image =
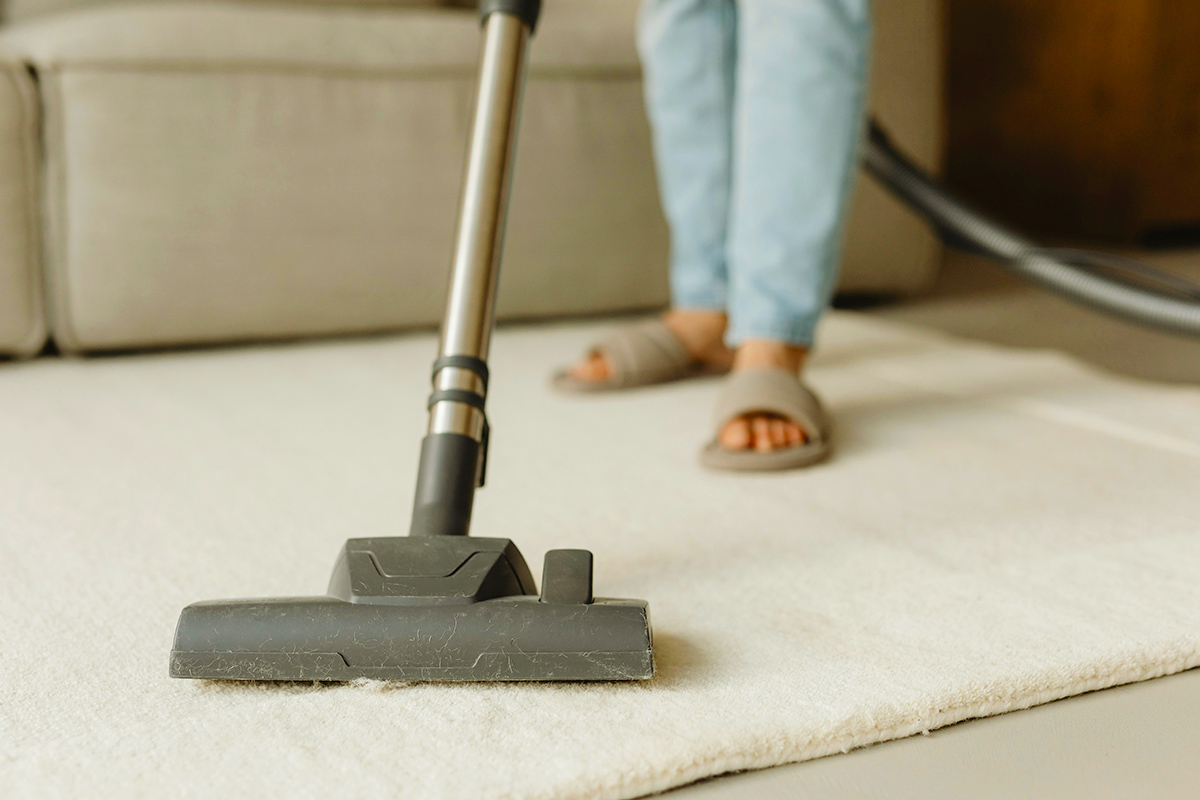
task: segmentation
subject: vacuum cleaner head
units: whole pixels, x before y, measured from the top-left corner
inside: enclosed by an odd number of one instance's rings
[[[326,597],[212,601],[193,604],[182,610],[169,663],[171,677],[255,680],[347,680],[362,678],[386,680],[475,681],[634,680],[651,678],[654,668],[648,607],[644,601],[592,598],[592,554],[584,550],[553,550],[546,555],[541,596],[536,595],[532,575],[516,546],[508,539],[439,536],[348,540],[336,563]]]

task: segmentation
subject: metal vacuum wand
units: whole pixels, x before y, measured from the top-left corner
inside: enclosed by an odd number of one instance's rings
[[[474,491],[484,483],[489,429],[484,407],[488,382],[487,356],[494,319],[494,310],[526,62],[527,42],[537,22],[541,0],[482,0],[480,9],[484,30],[480,75],[457,226],[447,305],[442,331],[439,356],[433,367],[433,392],[429,399],[429,423],[422,447],[410,536],[468,535]]]
[[[488,434],[484,405],[488,381],[487,357],[528,38],[536,23],[540,0],[483,0],[484,41],[480,83],[471,133],[447,310],[429,403],[429,428],[423,440],[410,536],[348,539],[339,555],[325,596],[212,601],[191,604],[181,612],[171,653],[170,673],[173,677],[272,680],[349,680],[356,679],[460,681],[643,680],[654,674],[652,633],[646,601],[592,596],[592,553],[572,548],[546,552],[540,594],[525,559],[511,539],[467,537],[475,488],[483,483]]]

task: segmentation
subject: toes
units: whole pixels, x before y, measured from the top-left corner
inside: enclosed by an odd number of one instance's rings
[[[597,352],[591,354],[583,361],[574,366],[569,373],[574,378],[585,381],[600,382],[608,379],[611,373],[607,357]]]
[[[611,376],[612,372],[609,359],[601,353],[593,353],[590,357],[588,361],[592,375],[591,379],[597,381],[607,380]]]
[[[735,419],[725,425],[718,433],[718,443],[723,447],[730,450],[744,450],[751,449],[761,452],[769,452],[776,449],[802,445],[808,441],[808,437],[802,428],[791,420],[773,415],[749,414]]]
[[[771,437],[770,421],[767,417],[761,416],[755,416],[751,418],[750,424],[753,435],[754,443],[754,449],[760,452],[768,452],[772,450]]]
[[[722,447],[732,450],[744,450],[750,448],[752,441],[752,436],[748,421],[745,417],[739,417],[726,424],[719,433],[718,439]]]
[[[787,424],[784,419],[777,417],[771,417],[769,421],[770,436],[772,448],[777,449],[781,448],[787,445],[787,437],[786,430]]]
[[[789,422],[786,425],[787,446],[798,446],[805,443],[807,439],[802,429],[794,423]]]

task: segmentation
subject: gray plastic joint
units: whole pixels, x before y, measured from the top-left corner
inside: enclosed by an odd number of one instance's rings
[[[541,8],[541,0],[480,0],[479,7],[481,22],[486,23],[487,18],[494,13],[503,13],[518,17],[526,24],[532,34],[536,28]]]
[[[475,489],[480,484],[484,467],[480,443],[467,436],[451,433],[427,435],[422,442],[410,536],[466,536],[468,533]]]

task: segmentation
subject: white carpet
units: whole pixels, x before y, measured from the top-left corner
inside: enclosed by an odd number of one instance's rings
[[[0,365],[0,789],[4,797],[628,798],[726,771],[806,759],[1114,684],[1146,679],[1200,664],[1200,392],[1126,383],[1085,371],[1058,355],[987,349],[842,314],[830,320],[812,376],[840,422],[841,444],[834,462],[799,474],[743,477],[705,474],[695,465],[717,383],[707,382],[605,397],[563,399],[545,390],[545,374],[597,333],[597,325],[505,331],[494,345],[490,484],[477,500],[476,534],[512,537],[534,565],[550,547],[590,547],[596,554],[598,593],[651,600],[659,675],[647,684],[567,685],[220,684],[169,680],[166,660],[179,608],[197,599],[320,593],[344,538],[404,533],[434,343],[431,336],[242,350]]]

